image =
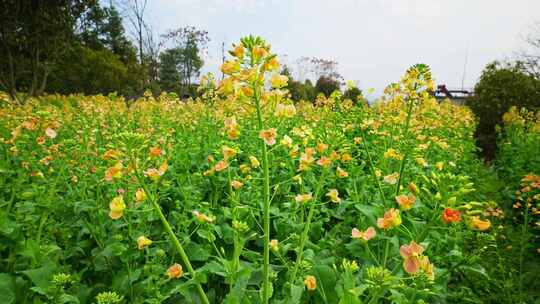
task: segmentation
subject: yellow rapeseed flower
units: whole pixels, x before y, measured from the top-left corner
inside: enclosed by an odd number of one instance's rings
[[[307,290],[311,291],[316,290],[317,286],[316,282],[316,278],[314,277],[315,276],[309,275],[305,277],[304,283],[307,289]]]
[[[151,240],[144,236],[139,236],[137,240],[138,248],[139,250],[143,250],[144,249],[152,244],[152,240]]]
[[[123,215],[124,210],[126,209],[126,205],[125,203],[122,195],[119,195],[111,200],[109,207],[110,208],[109,217],[114,220],[121,218]]]
[[[337,189],[330,189],[328,193],[326,193],[326,196],[330,198],[331,201],[335,203],[339,203],[341,202],[341,198],[339,197],[339,193]]]

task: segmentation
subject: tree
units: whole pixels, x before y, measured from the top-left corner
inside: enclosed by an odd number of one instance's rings
[[[175,54],[180,62],[175,66],[180,75],[181,88],[184,94],[192,91],[190,88],[194,77],[200,76],[200,70],[204,64],[203,60],[200,56],[200,52],[205,49],[209,40],[208,36],[208,32],[196,29],[197,28],[189,26],[174,30],[170,30],[162,36],[165,41],[172,45],[171,49],[175,49]],[[164,63],[161,63],[162,68],[169,69],[168,67],[163,67]]]
[[[486,158],[490,159],[494,156],[496,145],[496,137],[495,126],[502,124],[502,117],[512,106],[521,107],[532,109],[540,107],[540,81],[535,78],[524,71],[524,67],[520,64],[508,64],[504,65],[498,62],[494,62],[487,65],[475,87],[475,95],[466,102],[480,120],[476,131],[477,145],[483,149],[483,153]]]
[[[535,27],[530,34],[526,37],[526,41],[529,47],[528,50],[521,51],[519,54],[520,61],[522,62],[526,71],[538,79],[540,79],[540,23],[537,23]]]
[[[134,33],[135,39],[137,43],[139,55],[139,64],[144,65],[144,46],[145,36],[144,38],[146,24],[145,19],[145,14],[147,6],[148,0],[125,0],[121,2],[124,9],[132,27]]]
[[[41,95],[45,90],[51,67],[55,64],[72,41],[73,29],[77,19],[87,7],[90,1],[41,1],[19,0],[5,0],[0,3],[0,88],[7,91],[12,99],[23,102],[27,96]],[[23,89],[28,93],[20,97],[17,91]]]
[[[138,83],[137,74],[132,71],[129,66],[122,62],[121,58],[108,49],[97,50],[81,45],[77,45],[70,48],[63,58],[63,65],[57,65],[52,71],[51,79],[48,88],[49,91],[67,94],[75,92],[79,92],[87,94],[104,94],[115,91],[122,94],[131,95],[139,87]]]
[[[354,86],[349,86],[345,91],[343,95],[343,98],[352,100],[353,102],[357,102],[359,97],[362,97],[362,92],[358,87]]]
[[[115,54],[119,56],[121,60],[125,63],[134,63],[134,58],[136,61],[135,49],[130,41],[126,38],[125,30],[123,25],[123,21],[117,9],[113,6],[105,9],[106,15],[106,22],[103,26],[104,42],[105,46],[109,49]]]
[[[173,91],[178,93],[180,91],[181,79],[181,75],[178,67],[181,63],[182,59],[182,50],[178,48],[173,48],[165,50],[161,53],[159,57],[160,61],[159,78],[159,82],[161,89],[169,92]]]
[[[315,87],[317,94],[322,93],[327,97],[331,95],[334,91],[339,90],[340,90],[340,82],[337,80],[331,77],[327,76],[322,76],[320,77],[319,77],[316,83]]]

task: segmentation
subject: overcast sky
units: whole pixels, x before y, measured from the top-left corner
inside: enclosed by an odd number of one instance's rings
[[[450,87],[461,87],[466,56],[467,59],[464,87],[473,87],[482,69],[488,62],[498,59],[513,58],[514,52],[524,47],[524,38],[540,20],[540,0],[181,0],[149,0],[148,20],[156,32],[162,33],[168,29],[191,25],[208,31],[212,41],[209,46],[204,71],[217,72],[221,58],[221,41],[229,46],[242,36],[250,34],[260,35],[267,40],[278,54],[286,54],[290,62],[304,55],[336,60],[339,64],[339,71],[346,80],[357,81],[361,89],[375,88],[378,93],[388,84],[397,80],[410,65],[420,62],[430,65],[437,83],[446,84]]]

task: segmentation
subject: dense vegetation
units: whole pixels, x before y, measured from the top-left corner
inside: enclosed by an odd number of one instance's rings
[[[478,161],[473,136],[477,122],[469,108],[435,101],[429,92],[433,85],[428,66],[411,66],[400,82],[390,85],[381,100],[372,106],[346,98],[337,92],[328,97],[319,96],[314,103],[294,103],[286,96],[287,77],[279,74],[279,61],[261,38],[247,37],[235,46],[221,70],[228,76],[217,85],[211,76],[204,78],[199,88],[202,98],[185,102],[165,93],[156,98],[149,94],[128,105],[121,96],[50,95],[19,105],[2,96],[0,130],[0,303],[13,303],[295,303],[528,303],[535,299],[538,259],[536,234],[540,179],[528,171],[527,162],[538,163],[535,142],[538,138],[538,122],[531,113],[524,124],[515,109],[506,116],[507,125],[500,141],[515,143],[519,151],[500,149],[500,175],[514,182],[503,185]],[[522,205],[521,209],[505,205],[510,195]]]

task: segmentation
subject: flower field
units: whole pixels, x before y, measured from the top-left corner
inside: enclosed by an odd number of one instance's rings
[[[117,96],[49,95],[18,106],[0,100],[0,303],[455,303],[478,303],[472,281],[489,281],[481,259],[483,254],[500,250],[483,245],[501,233],[503,212],[496,202],[478,193],[475,175],[478,165],[474,142],[475,118],[467,107],[438,102],[427,92],[434,85],[427,65],[415,65],[374,104],[344,99],[338,94],[318,98],[316,104],[290,101],[283,88],[288,78],[277,74],[280,62],[263,40],[249,36],[236,45],[221,70],[228,76],[218,84],[210,76],[202,80],[203,99],[184,101],[166,94],[156,97],[147,95],[129,103]],[[528,168],[522,164],[515,187],[529,187],[520,198],[524,204],[539,202],[539,176],[527,175],[519,185]],[[538,229],[529,217],[525,233]],[[505,119],[517,121],[515,111]]]

